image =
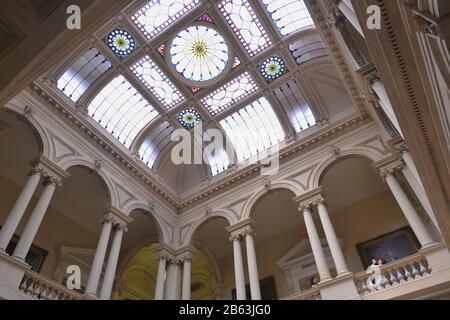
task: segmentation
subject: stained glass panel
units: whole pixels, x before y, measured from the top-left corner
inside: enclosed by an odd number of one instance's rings
[[[172,65],[180,75],[189,80],[199,82],[207,81],[213,79],[221,74],[229,63],[229,52],[227,44],[225,40],[215,29],[201,25],[197,25],[188,28],[180,32],[174,39],[170,48],[170,58]]]
[[[117,29],[112,31],[107,37],[105,41],[110,49],[121,59],[123,59],[131,54],[137,48],[137,44],[133,37],[132,37],[130,33],[122,28]]]
[[[262,0],[267,10],[278,30],[282,36],[286,36],[298,30],[308,26],[314,25],[313,21],[305,4],[303,0]]]
[[[140,131],[151,121],[158,116],[158,113],[148,102],[123,76],[118,76],[109,83],[101,90],[88,107],[89,115],[101,125],[110,133],[128,148],[130,147],[133,141]]]
[[[194,109],[190,108],[191,109],[186,109],[179,113],[177,117],[177,118],[181,125],[187,129],[191,129],[202,121],[202,119],[199,113]]]
[[[288,116],[291,123],[296,133],[298,133],[316,124],[315,118],[308,104],[295,80],[292,80],[275,89],[275,94],[280,103],[283,107]]]
[[[270,82],[280,77],[287,72],[287,69],[284,62],[282,58],[278,56],[273,56],[263,61],[258,67],[261,73],[268,82]]]
[[[202,103],[213,116],[225,110],[237,102],[248,96],[252,93],[256,91],[258,87],[251,76],[247,72],[232,80],[210,94],[200,100]]]
[[[139,153],[142,161],[148,166],[152,168],[157,158],[160,153],[171,141],[171,136],[174,131],[174,129],[168,122],[164,122],[155,129],[151,131],[149,135],[143,143],[140,148]]]
[[[241,162],[283,141],[285,138],[284,132],[280,123],[269,102],[263,97],[258,100],[227,117],[220,122],[235,149],[238,161]]]
[[[253,56],[267,48],[272,44],[270,39],[260,22],[248,0],[224,0],[217,5],[235,34],[245,49],[249,56]]]
[[[289,45],[289,49],[298,64],[300,65],[308,61],[318,57],[327,56],[328,54],[327,50],[319,34],[311,34],[313,35],[308,35],[299,39],[293,43]]]
[[[141,9],[136,12],[131,18],[132,20],[148,40],[161,32],[171,24],[183,16],[196,6],[201,1],[197,0],[151,0]]]
[[[147,88],[167,109],[171,108],[186,99],[185,98],[157,65],[151,60],[149,56],[146,56],[129,68],[136,76]]]
[[[111,67],[111,63],[96,48],[92,48],[87,51],[78,59],[72,65],[60,78],[57,83],[57,87],[67,95],[72,101],[77,102],[79,99],[95,81]]]

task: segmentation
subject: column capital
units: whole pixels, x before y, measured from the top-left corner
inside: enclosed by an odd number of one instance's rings
[[[192,261],[196,250],[193,246],[189,245],[178,249],[176,252],[176,259],[180,261],[181,262],[188,261]]]
[[[381,81],[381,79],[374,63],[372,62],[373,63],[369,63],[362,67],[356,72],[361,75],[361,77],[365,79],[368,84],[372,85],[377,81]]]
[[[132,222],[133,220],[132,218],[124,213],[119,209],[113,206],[109,207],[109,208],[102,211],[103,218],[102,223],[105,221],[110,220],[112,223],[114,227],[121,228],[125,231],[128,224]]]
[[[250,219],[243,220],[233,225],[226,228],[226,229],[230,234],[230,241],[232,241],[238,237],[245,237],[245,235],[250,234],[255,234],[255,224],[254,220],[250,218]]]
[[[173,261],[175,257],[176,253],[176,251],[171,247],[164,243],[159,243],[157,246],[157,250],[158,254],[157,256],[157,260],[160,260]]]
[[[325,199],[323,195],[322,196],[322,191],[321,187],[311,190],[301,195],[294,198],[293,199],[297,204],[299,212],[304,210],[307,209],[311,210],[313,206],[315,206],[319,204],[320,203],[324,203]]]
[[[30,163],[32,167],[31,173],[39,173],[48,183],[53,184],[57,186],[62,186],[62,180],[69,177],[70,173],[63,169],[53,162],[44,156],[41,156],[31,161]]]
[[[376,169],[379,173],[382,178],[384,178],[389,175],[393,175],[396,171],[400,171],[404,166],[404,163],[401,158],[397,155],[394,155],[377,162],[373,164]]]

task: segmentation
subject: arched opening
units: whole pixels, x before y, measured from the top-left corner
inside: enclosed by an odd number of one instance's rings
[[[286,189],[276,189],[268,192],[259,199],[252,209],[251,216],[255,222],[255,228],[256,232],[255,245],[262,298],[271,299],[280,299],[310,288],[309,281],[316,271],[311,272],[308,269],[306,273],[298,275],[294,282],[289,274],[291,265],[299,261],[308,267],[314,264],[309,243],[302,216],[298,211],[296,203],[293,199],[295,196],[294,192]]]
[[[193,300],[198,299],[206,300],[227,299],[231,298],[231,292],[234,287],[233,256],[232,247],[227,230],[225,229],[229,226],[229,222],[223,217],[215,217],[205,221],[195,230],[193,243],[197,253],[193,258],[191,285],[191,295]]]
[[[161,237],[160,228],[157,221],[149,211],[144,209],[136,209],[131,212],[130,217],[134,220],[128,224],[128,229],[123,238],[119,260],[119,266],[115,275],[120,279],[116,282],[116,286],[112,298],[118,300],[152,300],[154,296],[158,263],[157,258],[157,246]]]
[[[353,272],[359,272],[366,269],[372,258],[380,258],[387,262],[397,260],[414,253],[420,246],[404,215],[391,192],[373,167],[371,161],[366,158],[354,156],[337,160],[328,166],[321,177],[320,182],[328,211],[337,235],[342,241],[341,246],[349,268]],[[398,179],[414,206],[418,208],[418,203],[402,179]]]

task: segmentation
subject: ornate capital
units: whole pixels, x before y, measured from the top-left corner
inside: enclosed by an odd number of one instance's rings
[[[322,194],[322,192],[321,187],[314,189],[294,198],[293,200],[297,203],[298,209],[302,211],[306,209],[310,209],[314,206],[318,205],[320,203],[325,203],[325,200]]]
[[[157,245],[157,252],[158,250],[157,260],[165,260],[168,262],[172,262],[175,258],[175,250],[167,245],[163,243],[161,243]]]
[[[256,235],[255,234],[255,229],[254,225],[255,225],[254,221],[251,219],[246,219],[226,228],[227,231],[230,232],[230,241],[244,237],[248,234]]]
[[[392,156],[374,164],[377,170],[378,170],[381,177],[384,178],[389,175],[393,175],[396,171],[400,171],[404,166],[404,162],[397,156]]]
[[[39,173],[45,180],[45,184],[53,184],[60,187],[62,186],[62,180],[70,176],[70,174],[48,159],[44,156],[40,156],[40,157],[32,161],[31,164],[33,167],[31,173]]]
[[[126,226],[133,221],[133,219],[114,206],[111,206],[111,207],[105,210],[103,210],[102,215],[103,213],[103,218],[102,223],[108,222],[112,222],[113,226],[117,228],[125,228],[123,229],[126,233]]]

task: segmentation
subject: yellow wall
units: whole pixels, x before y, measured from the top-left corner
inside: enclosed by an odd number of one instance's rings
[[[39,229],[33,244],[48,251],[48,254],[40,273],[52,279],[57,263],[57,250],[62,246],[66,246],[95,249],[98,240],[98,236],[87,230],[74,221],[50,206]],[[8,215],[20,193],[23,189],[0,175],[0,224],[3,225]],[[16,231],[16,236],[21,234],[38,199],[34,197],[28,207],[25,215]]]
[[[363,271],[363,266],[356,250],[355,245],[407,225],[407,222],[390,192],[386,191],[375,195],[332,213],[332,221],[337,234],[343,241],[343,250],[351,272],[358,272]],[[276,236],[256,243],[255,247],[258,265],[259,278],[263,279],[274,275],[278,298],[282,298],[289,295],[287,284],[283,272],[276,266],[276,262],[280,259],[293,247],[301,241],[299,228],[295,228]],[[231,298],[231,290],[235,288],[234,277],[233,257],[231,255],[220,259],[219,266],[221,270],[223,282],[223,296],[226,300]],[[316,219],[316,225],[322,238],[325,238],[320,224]],[[245,250],[243,254],[245,260]],[[246,280],[248,284],[248,274]]]

